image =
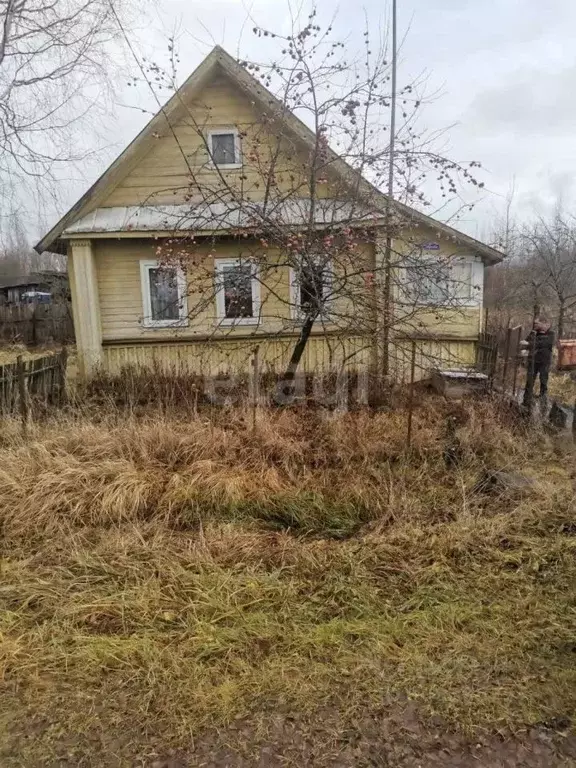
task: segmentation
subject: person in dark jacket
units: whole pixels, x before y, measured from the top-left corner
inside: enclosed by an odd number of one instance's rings
[[[527,350],[527,375],[524,396],[524,405],[528,406],[532,403],[535,380],[540,377],[540,397],[544,399],[547,395],[548,381],[555,342],[555,335],[546,319],[538,317],[534,322],[533,329],[528,336],[525,343]]]

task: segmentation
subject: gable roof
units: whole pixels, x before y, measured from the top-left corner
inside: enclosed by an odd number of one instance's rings
[[[157,135],[165,132],[184,111],[185,105],[202,89],[219,67],[238,86],[254,100],[266,108],[272,106],[282,111],[285,124],[294,135],[306,146],[315,146],[315,134],[304,122],[291,112],[286,113],[285,106],[220,46],[215,46],[211,52],[193,72],[178,90],[89,189],[39,242],[34,249],[40,253],[51,248],[68,228],[96,207],[111,185],[117,183],[128,173],[136,159],[141,156],[152,143]],[[401,214],[417,223],[434,229],[439,233],[469,248],[482,257],[485,263],[493,264],[502,260],[504,254],[485,244],[398,201],[394,201],[394,208]],[[381,200],[384,211],[388,198],[334,152],[330,151],[331,166],[342,179],[356,185],[368,195]]]

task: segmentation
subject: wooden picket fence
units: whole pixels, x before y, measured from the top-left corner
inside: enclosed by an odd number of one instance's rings
[[[33,359],[25,360],[19,355],[16,362],[0,366],[0,412],[2,416],[13,416],[20,414],[24,429],[31,416],[38,407],[55,406],[62,405],[66,399],[66,379],[67,351],[65,347],[61,352]]]

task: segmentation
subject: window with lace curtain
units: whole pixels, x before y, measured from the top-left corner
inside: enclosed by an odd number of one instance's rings
[[[260,310],[260,288],[256,265],[249,261],[235,258],[231,259],[217,259],[215,265],[216,297],[217,316],[220,323],[229,325],[258,323]]]
[[[187,325],[186,279],[183,272],[179,267],[162,265],[156,260],[141,260],[140,265],[143,311],[143,319],[142,324],[146,327],[169,327]]]
[[[463,257],[458,257],[450,260],[439,257],[426,256],[420,255],[404,268],[403,299],[405,303],[436,306],[448,305],[453,306],[464,306],[478,303],[481,297],[482,287],[482,265]]]

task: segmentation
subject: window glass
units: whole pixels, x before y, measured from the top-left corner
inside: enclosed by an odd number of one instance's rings
[[[448,302],[450,298],[450,268],[448,264],[432,261],[426,261],[406,268],[406,291],[408,299],[417,303],[430,304],[442,304]]]
[[[298,304],[297,309],[300,313],[304,314],[316,312],[321,312],[324,308],[326,296],[329,289],[329,273],[326,265],[321,265],[310,263],[301,267],[300,271],[297,275],[297,280],[299,288],[298,295]]]
[[[175,269],[165,268],[149,268],[148,273],[150,297],[151,320],[155,321],[166,320],[178,320],[180,316],[179,297],[178,292],[177,273]]]
[[[214,134],[211,136],[212,150],[212,156],[213,162],[217,165],[225,165],[236,164],[236,142],[234,133],[228,133],[226,134]]]
[[[462,300],[466,300],[473,298],[474,294],[472,282],[473,264],[464,262],[456,262],[452,268],[453,294],[456,299]]]
[[[252,288],[252,269],[250,264],[240,264],[236,265],[222,265],[222,289],[224,293],[224,316],[227,318],[234,318],[253,317],[254,312]]]

